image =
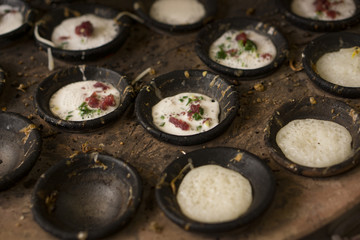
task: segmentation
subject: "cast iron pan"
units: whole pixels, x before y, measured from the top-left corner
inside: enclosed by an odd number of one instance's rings
[[[341,101],[325,97],[315,97],[311,99],[307,97],[299,101],[288,102],[275,111],[275,112],[269,120],[265,132],[265,142],[269,150],[271,157],[279,164],[291,172],[304,176],[311,177],[324,177],[333,176],[349,170],[358,164],[360,155],[360,141],[358,132],[360,127],[359,113],[353,108]],[[317,168],[308,167],[297,164],[286,158],[276,142],[276,135],[281,128],[291,121],[297,119],[305,119],[308,118],[331,121],[332,121],[345,127],[350,133],[352,137],[352,146],[355,151],[354,155],[348,159],[338,164],[329,167]]]
[[[11,187],[31,170],[37,159],[40,153],[42,141],[40,134],[35,125],[28,119],[16,113],[2,112],[0,115],[0,190],[4,190]]]
[[[193,145],[202,143],[210,140],[220,135],[229,127],[236,115],[239,108],[238,94],[233,86],[232,86],[220,76],[203,70],[178,70],[159,76],[152,81],[149,86],[144,87],[139,93],[136,99],[135,106],[135,112],[139,122],[148,132],[158,139],[167,142],[178,145]],[[218,101],[220,106],[219,124],[208,131],[194,135],[184,136],[179,136],[165,133],[158,129],[153,122],[152,115],[152,107],[158,103],[161,99],[178,94],[183,92],[193,92],[206,95]]]
[[[350,87],[340,86],[327,81],[321,77],[316,71],[316,63],[321,56],[329,52],[339,51],[342,48],[350,48],[356,46],[360,46],[360,34],[348,32],[340,32],[336,33],[331,33],[323,35],[311,41],[304,49],[302,62],[305,70],[310,79],[319,87],[324,90],[328,92],[337,96],[348,98],[360,98],[360,87]]]
[[[40,36],[46,40],[51,41],[51,35],[55,27],[61,23],[64,19],[86,14],[91,13],[101,17],[115,19],[120,12],[111,8],[102,5],[89,3],[75,3],[65,7],[55,8],[47,14],[37,23],[37,27],[35,27],[35,32],[37,28]],[[126,39],[129,33],[129,25],[131,21],[127,16],[123,16],[116,21],[119,26],[119,31],[117,36],[110,42],[99,47],[83,50],[66,50],[51,46],[35,37],[36,43],[44,50],[51,48],[52,53],[55,57],[70,61],[95,60],[116,50]]]
[[[146,25],[159,29],[170,32],[182,32],[189,31],[197,29],[201,27],[213,19],[216,12],[217,8],[216,0],[198,0],[204,7],[206,12],[204,17],[199,21],[195,23],[186,25],[171,25],[160,22],[154,19],[149,15],[150,9],[155,0],[133,0],[133,7],[136,13],[144,20]]]
[[[275,193],[275,179],[270,168],[266,164],[263,160],[252,154],[243,150],[239,149],[224,147],[216,147],[197,150],[186,154],[178,158],[165,168],[160,177],[155,191],[157,203],[167,216],[169,218],[178,225],[186,230],[205,233],[219,233],[236,229],[243,227],[262,214],[268,207],[272,200]],[[189,170],[183,170],[190,161],[195,168],[203,165],[214,164],[237,171],[250,181],[253,192],[253,201],[250,207],[246,213],[235,220],[216,224],[203,223],[192,220],[186,217],[181,211],[176,199],[176,195],[169,184],[174,181],[176,192],[183,178]]]
[[[141,180],[136,170],[128,164],[120,160],[107,155],[93,153],[91,154],[81,154],[69,159],[64,159],[46,171],[38,180],[35,186],[32,196],[32,211],[34,219],[43,229],[57,237],[63,239],[96,239],[104,237],[117,231],[130,221],[137,209],[141,201],[142,189]]]
[[[198,33],[195,49],[197,54],[202,61],[212,69],[225,74],[243,79],[251,78],[250,79],[263,77],[275,71],[284,61],[287,57],[289,51],[288,48],[288,44],[286,38],[274,27],[266,23],[250,18],[231,18],[227,19],[222,19],[207,25]],[[252,30],[258,33],[266,36],[270,38],[275,46],[277,51],[277,54],[274,60],[270,64],[260,68],[254,69],[237,69],[228,67],[220,64],[209,58],[209,51],[211,44],[219,38],[222,34],[231,29],[238,30]]]
[[[282,12],[288,21],[297,26],[304,29],[312,31],[324,32],[344,30],[360,22],[360,0],[354,0],[355,6],[356,4],[356,9],[355,14],[351,17],[346,19],[333,21],[324,21],[306,18],[299,16],[295,14],[291,11],[291,1],[287,0],[277,0],[277,4]]]
[[[2,5],[6,4],[19,9],[23,16],[24,22],[20,27],[12,31],[0,35],[0,46],[6,46],[14,41],[18,39],[28,31],[33,26],[35,17],[34,13],[28,4],[23,1],[19,0],[0,0],[0,5]]]
[[[6,82],[6,74],[2,68],[0,66],[0,96],[1,94],[2,93],[4,88],[5,88]]]
[[[126,76],[120,74],[111,70],[103,68],[91,66],[82,65],[80,66],[76,66],[63,70],[61,70],[50,75],[41,82],[38,87],[35,94],[34,103],[39,116],[49,123],[64,130],[82,132],[94,130],[102,127],[111,122],[115,121],[126,109],[133,99],[133,88],[128,83]],[[99,118],[91,120],[79,121],[70,121],[62,120],[50,111],[49,102],[52,95],[58,90],[68,84],[84,80],[94,80],[111,83],[120,93],[120,105],[112,112]]]

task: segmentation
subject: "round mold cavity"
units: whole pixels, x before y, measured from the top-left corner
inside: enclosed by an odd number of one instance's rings
[[[341,86],[330,82],[324,79],[320,76],[316,70],[316,64],[320,57],[327,53],[332,52],[338,51],[342,48],[349,48],[353,47],[358,46],[360,47],[360,34],[349,32],[339,32],[337,33],[329,33],[321,36],[311,41],[305,48],[303,52],[303,56],[302,60],[305,71],[308,76],[313,83],[321,89],[333,95],[342,97],[347,98],[360,98],[360,87],[351,87]]]
[[[119,18],[120,11],[98,4],[90,3],[74,3],[62,7],[54,8],[49,12],[39,21],[35,27],[35,38],[36,44],[45,50],[50,48],[54,57],[70,61],[96,60],[113,52],[121,46],[129,35],[129,27],[132,19],[124,15]],[[118,24],[119,30],[117,36],[109,42],[101,46],[84,50],[67,50],[56,47],[51,43],[51,36],[54,29],[57,26],[64,20],[69,18],[81,16],[85,14],[93,14],[97,16],[109,19],[114,19],[114,23]],[[37,33],[41,38],[45,39],[45,41],[37,37]]]
[[[27,32],[28,32],[33,25],[34,24],[35,16],[34,12],[26,2],[19,0],[0,0],[0,5],[8,5],[17,9],[21,12],[24,21],[22,25],[19,27],[9,32],[2,34],[0,34],[0,46],[4,47],[12,43],[17,40]]]
[[[47,122],[55,126],[71,132],[87,132],[95,130],[105,126],[110,123],[116,121],[126,109],[133,100],[133,88],[128,83],[126,76],[105,68],[83,65],[76,66],[53,73],[42,81],[39,85],[35,94],[34,102],[38,115]],[[82,81],[85,80],[95,80],[101,82],[111,83],[120,93],[120,104],[116,109],[108,114],[101,117],[89,120],[79,121],[75,121],[63,120],[53,114],[50,109],[49,103],[50,99],[55,92],[66,85],[76,82]]]
[[[269,24],[250,18],[229,18],[225,19],[219,20],[205,26],[198,34],[195,49],[198,56],[207,66],[216,71],[242,80],[260,78],[270,74],[280,67],[289,54],[287,39],[274,27]],[[261,35],[268,37],[272,42],[275,45],[277,54],[272,62],[266,66],[254,69],[240,69],[228,67],[220,64],[213,60],[209,56],[209,50],[211,45],[215,41],[228,30],[251,30]]]
[[[146,130],[156,138],[162,141],[177,145],[193,145],[202,143],[210,140],[222,134],[231,124],[236,115],[239,108],[238,94],[233,86],[231,85],[220,76],[210,72],[201,70],[177,70],[160,76],[156,78],[147,86],[140,91],[136,99],[135,106],[135,112],[139,122]],[[219,124],[210,130],[193,135],[181,136],[166,133],[157,128],[153,122],[152,113],[152,107],[164,98],[179,94],[184,92],[192,92],[206,95],[218,101],[220,107]]]
[[[220,233],[238,229],[243,229],[251,222],[262,214],[268,207],[272,201],[276,188],[275,179],[271,170],[264,161],[260,159],[256,156],[246,151],[240,149],[225,147],[218,147],[214,148],[207,148],[193,151],[181,156],[168,165],[162,173],[159,180],[155,191],[156,195],[156,199],[159,206],[168,218],[178,225],[186,230],[210,234],[215,233]],[[200,166],[213,164],[236,171],[249,180],[252,188],[253,198],[252,202],[248,210],[242,215],[231,221],[216,223],[204,223],[192,220],[183,214],[176,199],[176,193],[183,178],[189,172],[189,168],[185,167],[191,163],[195,168]]]
[[[142,189],[141,180],[136,170],[128,164],[123,161],[110,156],[97,153],[79,154],[73,158],[65,159],[61,161],[46,171],[38,180],[35,186],[32,196],[32,211],[35,221],[45,230],[55,236],[62,239],[98,239],[109,235],[123,228],[134,216],[141,201]]]
[[[277,0],[277,4],[280,10],[287,20],[293,24],[303,29],[318,32],[323,32],[338,31],[343,30],[355,25],[360,22],[360,0],[354,0],[356,10],[353,16],[349,18],[341,20],[329,21],[325,21],[308,18],[302,17],[294,13],[291,9],[291,1],[285,0]]]
[[[39,132],[34,124],[28,119],[17,113],[1,112],[0,115],[0,190],[4,190],[10,188],[30,171],[35,163],[41,151],[42,140]]]
[[[341,101],[325,97],[318,97],[308,97],[298,101],[288,102],[277,109],[269,120],[265,132],[265,142],[272,158],[280,165],[291,172],[300,175],[308,177],[328,177],[343,173],[353,168],[358,164],[360,155],[360,141],[358,133],[360,125],[359,113],[354,109],[345,103]],[[277,144],[276,139],[276,135],[280,129],[290,122],[297,119],[314,119],[330,121],[334,122],[343,126],[348,130],[352,137],[352,147],[354,150],[354,155],[340,163],[327,167],[323,167],[319,168],[303,166],[292,161],[286,157]]]
[[[217,9],[217,5],[216,0],[197,0],[204,6],[205,10],[205,16],[197,22],[191,24],[177,25],[173,25],[160,22],[156,20],[150,16],[150,10],[152,6],[156,0],[133,0],[133,7],[136,13],[144,20],[146,25],[152,28],[158,29],[169,32],[183,32],[195,30],[201,27],[213,19]]]

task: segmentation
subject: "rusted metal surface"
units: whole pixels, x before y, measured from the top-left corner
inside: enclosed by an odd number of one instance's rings
[[[46,170],[60,160],[73,154],[77,151],[96,149],[108,154],[124,159],[138,170],[143,180],[144,188],[143,201],[134,219],[123,229],[108,239],[294,239],[303,237],[319,229],[335,219],[360,202],[360,186],[358,182],[360,175],[359,167],[338,176],[320,179],[303,177],[289,172],[278,165],[271,159],[264,141],[264,130],[270,117],[277,108],[288,101],[306,98],[317,95],[339,99],[360,111],[360,101],[356,99],[349,100],[334,97],[317,88],[303,71],[294,71],[289,63],[297,67],[301,59],[301,52],[308,42],[321,34],[302,30],[285,21],[276,8],[274,1],[257,0],[251,1],[242,1],[228,0],[219,2],[217,18],[251,15],[278,27],[288,39],[290,47],[288,59],[277,71],[266,77],[249,81],[238,81],[232,77],[228,79],[235,84],[240,94],[239,100],[241,105],[238,115],[228,130],[215,139],[201,145],[181,147],[161,142],[155,139],[136,121],[133,103],[119,120],[103,129],[88,133],[70,133],[50,126],[35,113],[33,98],[37,86],[50,72],[47,67],[47,57],[45,51],[41,51],[35,46],[32,33],[9,46],[0,50],[0,64],[8,76],[5,89],[0,98],[1,110],[20,113],[30,118],[41,131],[43,142],[41,155],[30,173],[14,187],[0,193],[0,239],[54,239],[33,220],[30,199],[35,182]],[[162,170],[183,151],[187,152],[197,149],[215,146],[224,146],[240,148],[259,156],[270,166],[276,176],[277,190],[273,202],[265,213],[246,228],[229,234],[208,236],[190,233],[180,228],[165,217],[155,202],[154,188]],[[138,23],[134,23],[129,37],[117,51],[108,56],[85,64],[104,67],[124,73],[132,80],[148,67],[155,69],[155,75],[148,75],[135,86],[137,88],[159,75],[175,70],[190,69],[202,69],[211,71],[196,55],[194,48],[197,32],[172,35],[156,31]],[[98,1],[120,9],[132,11],[131,3],[122,1]],[[74,65],[55,59],[55,71]],[[38,0],[33,3],[41,7],[41,13],[46,9],[46,5],[40,5]],[[360,25],[350,29],[360,34]]]

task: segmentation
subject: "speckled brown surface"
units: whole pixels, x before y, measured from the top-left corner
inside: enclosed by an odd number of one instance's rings
[[[7,73],[6,86],[0,98],[0,106],[2,110],[19,113],[30,118],[41,131],[43,142],[42,152],[31,172],[14,187],[0,193],[0,239],[54,239],[33,221],[30,198],[36,180],[51,166],[63,158],[83,149],[100,148],[106,153],[124,159],[139,171],[144,183],[144,194],[140,209],[131,223],[109,239],[278,239],[294,239],[306,236],[332,221],[360,202],[360,186],[358,182],[360,175],[359,167],[335,177],[320,179],[302,177],[291,173],[279,166],[271,159],[264,141],[264,131],[267,122],[275,109],[292,99],[306,98],[316,95],[334,97],[318,89],[308,78],[304,71],[296,72],[290,68],[288,60],[274,73],[264,78],[250,81],[236,81],[232,77],[228,80],[235,82],[240,95],[240,112],[230,127],[223,135],[207,143],[195,146],[181,147],[164,143],[155,139],[137,122],[134,112],[134,105],[130,106],[122,117],[112,125],[94,132],[83,134],[75,134],[62,131],[51,126],[36,115],[33,103],[33,96],[38,85],[48,74],[46,53],[35,46],[33,38],[31,34],[0,50],[0,65]],[[183,151],[188,152],[201,147],[225,146],[241,148],[259,156],[270,166],[276,176],[277,190],[274,199],[268,210],[245,230],[219,236],[213,235],[208,236],[195,234],[184,231],[165,217],[156,204],[154,194],[154,188],[162,170]],[[155,69],[155,75],[147,75],[141,82],[149,82],[153,77],[175,70],[192,68],[209,70],[195,54],[194,47],[197,32],[175,35],[157,32],[135,22],[128,38],[119,50],[110,55],[92,62],[85,63],[104,67],[127,74],[129,79],[133,79],[145,69],[151,67]],[[247,12],[260,19],[268,21],[280,29],[288,39],[290,48],[289,58],[297,63],[301,61],[301,53],[306,44],[320,34],[305,31],[294,27],[283,19],[277,11],[273,0],[269,1],[262,0],[244,1],[227,0],[220,2],[216,18],[245,16]],[[117,8],[132,11],[130,2],[109,0],[100,2]],[[336,98],[346,102],[354,108],[360,111],[360,100]],[[56,59],[54,71],[73,65]],[[32,1],[44,11],[46,5],[39,5],[40,0]],[[350,30],[360,33],[360,26],[355,26]],[[259,87],[259,82],[265,87],[263,92]]]

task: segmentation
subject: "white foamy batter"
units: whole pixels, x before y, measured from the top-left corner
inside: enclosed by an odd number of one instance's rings
[[[342,162],[352,156],[354,152],[351,145],[352,141],[352,137],[347,129],[341,125],[334,122],[314,119],[301,119],[292,121],[278,131],[276,138],[276,142],[286,157],[290,160],[298,164],[303,166],[320,168],[323,167],[328,167]]]
[[[215,165],[205,165],[193,169],[187,174],[186,174],[179,187],[177,195],[177,200],[183,214],[196,221],[207,223],[219,223],[234,220],[246,212],[252,203],[252,188],[249,180],[242,176],[241,174],[230,169]]]
[[[175,25],[184,25],[191,24],[195,23],[199,21],[204,17],[206,12],[204,7],[201,3],[196,0],[157,0],[152,4],[150,11],[150,16],[154,19],[158,21],[166,24]]]
[[[112,41],[117,35],[119,31],[119,27],[113,19],[108,19],[97,16],[93,14],[88,14],[77,17],[69,18],[62,21],[53,31],[51,39],[54,44],[59,48],[67,50],[84,50],[99,47]],[[81,24],[81,23],[86,21],[90,21],[93,26],[93,31],[92,35],[88,37],[80,36],[75,33],[75,28]]]
[[[360,87],[360,47],[353,47],[351,48],[343,48],[338,51],[334,52],[327,53],[320,57],[316,63],[316,70],[321,77],[325,80],[338,85],[348,87]]]
[[[24,20],[22,14],[20,13],[18,8],[13,7],[9,5],[3,4],[5,5],[0,5],[0,34],[4,34],[12,31],[20,27],[24,22]]]
[[[353,0],[341,0],[343,1],[335,0],[329,0],[330,6],[329,10],[336,12],[331,14],[335,17],[331,17],[331,15],[327,14],[327,11],[317,11],[314,4],[315,0],[293,0],[291,4],[291,10],[297,15],[303,17],[308,18],[325,21],[332,21],[345,19],[350,17],[354,15],[356,8],[355,4]]]
[[[95,87],[94,84],[98,83],[98,81],[92,80],[81,81],[69,84],[61,88],[52,95],[49,102],[50,109],[53,114],[64,120],[77,121],[81,121],[94,119],[105,115],[115,110],[119,106],[120,100],[120,92],[109,83],[101,82],[106,87],[105,91],[102,87]],[[115,102],[115,106],[108,106],[106,110],[100,108],[93,108],[89,106],[87,98],[91,96],[95,91],[97,96],[100,101],[109,95],[113,95]]]
[[[210,58],[220,64],[229,67],[237,69],[254,69],[262,67],[267,65],[271,63],[274,59],[277,53],[275,46],[269,37],[260,34],[254,31],[250,30],[241,31],[235,30],[228,30],[210,46],[209,53]],[[249,50],[245,50],[245,48],[236,38],[240,33],[245,33],[248,39],[252,41],[256,45],[256,49]]]
[[[162,131],[174,135],[192,135],[207,131],[214,127],[218,124],[218,118],[220,110],[218,102],[205,95],[196,93],[183,93],[163,99],[152,108],[152,116],[154,124]],[[181,121],[183,126],[188,126],[188,130],[184,130],[173,122],[171,122],[171,119],[177,119],[174,121]],[[192,113],[191,106],[199,106],[199,110],[197,114]]]

